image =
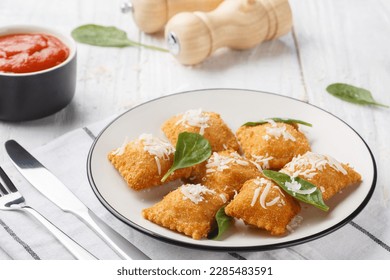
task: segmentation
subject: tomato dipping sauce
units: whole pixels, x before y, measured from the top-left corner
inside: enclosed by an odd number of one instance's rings
[[[10,34],[8,35],[0,36],[0,72],[17,73],[29,73],[48,69],[60,64],[68,58],[70,51],[68,47],[60,40],[52,35],[44,34]]]

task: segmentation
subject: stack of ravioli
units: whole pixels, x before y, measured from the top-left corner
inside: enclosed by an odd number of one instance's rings
[[[163,123],[162,130],[169,141],[155,137],[149,134],[143,134],[137,139],[129,142],[109,153],[108,158],[127,183],[129,187],[136,191],[161,185],[161,179],[173,164],[176,143],[181,132],[199,133],[210,142],[212,154],[208,160],[194,166],[177,170],[168,177],[166,182],[180,179],[186,183],[169,193],[158,203],[142,211],[143,218],[164,227],[182,233],[195,239],[199,239],[207,237],[212,228],[217,211],[224,206],[226,215],[242,220],[245,224],[268,231],[272,235],[285,235],[288,231],[289,225],[302,209],[299,202],[262,174],[263,169],[277,170],[293,177],[299,177],[317,186],[321,190],[324,201],[328,200],[343,189],[361,181],[361,176],[347,164],[340,163],[329,156],[311,152],[310,144],[304,133],[300,131],[298,124],[291,124],[269,120],[265,123],[251,126],[240,126],[235,135],[217,113],[203,111],[197,108],[174,116]]]

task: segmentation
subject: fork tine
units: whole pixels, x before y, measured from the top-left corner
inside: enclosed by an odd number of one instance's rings
[[[14,184],[13,183],[8,176],[0,166],[0,176],[4,183],[8,188],[13,193],[18,191]],[[6,194],[8,193],[6,189],[0,184],[1,185],[0,188],[3,193]]]
[[[0,197],[2,197],[4,195],[8,194],[8,192],[4,187],[0,181]]]

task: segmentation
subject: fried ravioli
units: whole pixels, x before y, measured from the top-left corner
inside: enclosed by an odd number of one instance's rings
[[[255,165],[241,156],[236,151],[228,150],[230,151],[214,152],[205,165],[203,165],[204,169],[203,173],[204,175],[200,181],[203,184],[214,190],[228,193],[229,197],[229,201],[240,190],[242,186],[247,180],[256,178],[261,175],[260,171],[255,166]]]
[[[246,182],[241,189],[240,193],[225,207],[225,213],[230,216],[241,219],[247,224],[269,231],[273,235],[282,235],[286,233],[286,227],[295,216],[299,213],[301,208],[298,202],[292,197],[287,194],[270,180],[263,178],[258,178],[256,179],[252,179]]]
[[[328,200],[343,189],[354,184],[361,182],[361,175],[348,165],[339,162],[332,157],[310,152],[308,152],[303,155],[296,157],[280,171],[284,173],[295,177],[297,176],[310,182],[320,188],[324,200]]]
[[[227,195],[208,188],[199,184],[195,185],[191,184],[186,184],[171,192],[165,196],[162,200],[151,207],[143,210],[142,214],[145,219],[169,229],[182,233],[195,239],[200,239],[207,236],[211,229],[217,211],[225,204]]]
[[[282,168],[286,164],[291,161],[293,157],[310,151],[310,145],[305,135],[298,130],[296,126],[284,123],[277,123],[269,119],[269,123],[255,126],[241,126],[236,133],[237,138],[246,157],[256,163],[257,163],[260,168],[278,170]]]
[[[108,154],[108,158],[113,165],[118,171],[132,189],[139,190],[159,185],[161,185],[161,179],[171,166],[173,162],[175,149],[169,142],[164,141],[149,134],[143,134],[136,140],[128,143]],[[175,180],[184,177],[189,176],[191,171],[190,169],[181,169],[170,175],[166,182]]]
[[[167,120],[162,126],[162,130],[173,145],[176,145],[178,135],[182,132],[187,132],[198,133],[204,136],[209,141],[213,151],[221,151],[229,149],[237,151],[239,150],[239,146],[234,134],[221,118],[219,114],[212,112],[204,112],[200,109],[196,110],[190,110],[182,114],[177,115]]]

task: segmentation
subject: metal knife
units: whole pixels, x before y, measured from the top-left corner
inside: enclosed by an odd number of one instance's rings
[[[10,140],[5,143],[6,150],[13,163],[21,174],[40,192],[65,212],[69,212],[75,215],[84,222],[102,238],[122,259],[134,259],[145,260],[150,258],[141,251],[104,222],[82,203],[70,190],[35,158],[19,144],[14,140]]]

